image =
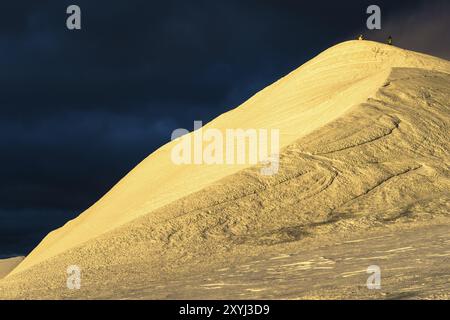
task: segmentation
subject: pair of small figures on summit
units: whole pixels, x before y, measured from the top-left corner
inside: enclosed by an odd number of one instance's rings
[[[390,36],[389,35],[387,42],[389,45],[392,45],[393,43],[392,37]],[[360,34],[358,38],[358,40],[364,40],[364,38],[362,34]]]

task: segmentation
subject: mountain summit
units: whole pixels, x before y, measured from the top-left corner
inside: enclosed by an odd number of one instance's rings
[[[163,145],[136,167],[102,198],[78,217],[47,236],[0,284],[0,296],[32,296],[46,287],[54,288],[49,297],[81,294],[103,297],[108,288],[118,288],[121,282],[137,288],[142,277],[150,281],[189,274],[194,270],[213,270],[257,255],[281,252],[302,243],[327,243],[339,235],[406,223],[417,223],[448,218],[450,210],[449,140],[450,62],[433,57],[370,41],[348,41],[332,47],[252,97],[240,106],[214,119],[205,126],[221,130],[259,128],[278,129],[280,133],[280,161],[278,175],[264,176],[259,174],[260,165],[174,165],[169,155],[176,141]],[[68,294],[65,288],[66,268],[70,265],[79,265],[83,272],[86,291]]]

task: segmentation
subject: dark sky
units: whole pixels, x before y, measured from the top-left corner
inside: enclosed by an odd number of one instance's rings
[[[191,129],[194,120],[208,121],[227,110],[235,107],[263,88],[332,45],[355,37],[362,32],[370,39],[383,41],[391,33],[397,45],[443,57],[450,58],[449,32],[450,10],[448,1],[347,1],[237,0],[92,1],[76,0],[34,1],[6,0],[0,4],[0,199],[0,257],[27,253],[45,234],[79,214],[112,187],[118,180],[155,149],[169,140],[172,130],[181,127]],[[82,12],[82,31],[69,31],[66,27],[66,7],[71,4],[80,5]],[[382,8],[382,31],[366,30],[366,7],[376,3]]]

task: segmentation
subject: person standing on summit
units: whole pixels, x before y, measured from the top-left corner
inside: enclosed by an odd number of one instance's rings
[[[387,42],[390,46],[391,45],[393,44],[392,38],[393,37],[389,36]]]

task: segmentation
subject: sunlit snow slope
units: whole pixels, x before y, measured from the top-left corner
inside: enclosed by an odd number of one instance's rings
[[[388,204],[398,202],[414,207],[414,199],[432,197],[430,190],[436,194],[448,194],[448,166],[449,108],[449,84],[450,62],[437,58],[369,41],[349,41],[332,47],[291,73],[260,92],[238,107],[211,121],[206,127],[225,129],[230,128],[279,129],[281,134],[282,160],[279,174],[272,177],[262,177],[245,166],[216,165],[174,165],[169,154],[174,143],[169,143],[157,150],[135,168],[101,199],[77,218],[49,234],[10,275],[14,275],[51,258],[50,263],[58,263],[58,255],[65,253],[64,263],[69,261],[69,251],[78,260],[89,261],[91,266],[108,264],[109,258],[102,257],[90,258],[89,254],[100,255],[98,251],[69,250],[99,244],[99,239],[119,238],[130,245],[145,238],[155,236],[149,243],[167,243],[165,232],[175,235],[171,240],[179,252],[192,245],[192,253],[214,247],[216,242],[237,244],[241,241],[252,244],[264,243],[264,233],[268,242],[296,236],[276,231],[306,222],[330,218],[339,220],[339,214],[369,215],[391,210],[393,215],[400,209]],[[138,217],[150,221],[147,229],[138,231],[130,229],[133,224],[138,228]],[[203,208],[205,212],[213,212],[215,218],[189,216],[190,212],[197,212]],[[118,263],[113,256],[125,255],[131,249],[113,252],[104,248],[100,251],[113,255],[110,262]],[[219,211],[215,211],[217,204],[230,201],[230,206],[221,206]],[[183,215],[183,222],[170,220]],[[411,178],[407,183],[401,177]],[[434,198],[433,207],[439,205]]]

